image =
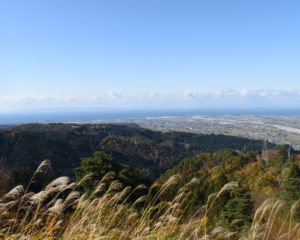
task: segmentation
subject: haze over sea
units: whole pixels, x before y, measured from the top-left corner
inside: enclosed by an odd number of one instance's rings
[[[296,116],[300,115],[300,109],[255,109],[219,109],[215,108],[213,109],[192,109],[188,110],[184,109],[174,110],[176,109],[154,110],[97,110],[73,111],[69,110],[63,111],[29,112],[7,113],[0,113],[0,124],[7,125],[11,124],[34,123],[49,123],[72,122],[85,122],[103,119],[109,120],[110,119],[125,119],[145,117],[181,116],[211,115],[259,115],[292,116]]]

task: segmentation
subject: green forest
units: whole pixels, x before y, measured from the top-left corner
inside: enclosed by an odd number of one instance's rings
[[[103,125],[89,126],[57,124],[48,125],[27,125],[1,131],[1,153],[8,153],[9,146],[23,154],[14,159],[12,155],[7,154],[12,160],[4,165],[13,172],[21,166],[34,169],[27,180],[20,175],[18,179],[23,185],[14,185],[10,191],[4,191],[8,179],[2,178],[3,186],[0,201],[0,239],[62,240],[80,239],[85,240],[190,240],[206,239],[254,240],[258,239],[269,240],[298,239],[300,232],[299,224],[300,218],[300,157],[296,151],[291,151],[285,146],[268,145],[268,149],[261,151],[263,142],[246,139],[214,135],[200,135],[171,132],[167,133],[155,132],[133,126]],[[36,149],[37,155],[53,151],[57,153],[73,153],[68,146],[77,151],[78,164],[70,165],[65,173],[72,172],[72,177],[58,175],[54,170],[58,163],[63,168],[68,162],[59,163],[48,159],[40,162],[27,159],[22,163],[22,156],[26,157],[29,149]],[[171,167],[161,167],[160,162],[150,158],[147,152],[151,147],[165,152],[160,159],[172,159]],[[134,156],[149,160],[153,165],[139,165],[129,161],[120,161],[122,154],[127,157]],[[88,144],[90,153],[78,151],[83,145],[77,144],[85,139],[88,143],[97,142],[97,149],[93,152],[92,145]],[[154,171],[150,166],[157,166],[159,176],[143,174],[149,166],[148,172]],[[64,148],[56,148],[55,140],[67,143]],[[22,139],[32,139],[36,140],[27,142]],[[175,155],[179,151],[180,159]],[[144,155],[138,155],[144,151]]]
[[[225,148],[240,150],[246,149],[251,150],[260,150],[263,144],[262,141],[254,140],[243,138],[220,135],[203,135],[179,132],[170,132],[164,133],[141,128],[135,125],[114,125],[110,124],[102,125],[51,124],[25,124],[0,131],[0,153],[2,174],[0,174],[0,180],[5,183],[6,179],[11,179],[6,183],[11,187],[17,184],[21,184],[28,183],[37,165],[45,159],[50,159],[52,162],[54,176],[68,175],[66,176],[74,177],[73,169],[80,165],[80,159],[91,156],[96,151],[104,151],[112,155],[115,162],[128,165],[137,169],[143,177],[153,181],[159,177],[163,172],[172,167],[183,159],[194,155],[201,152],[209,152],[219,150]]]

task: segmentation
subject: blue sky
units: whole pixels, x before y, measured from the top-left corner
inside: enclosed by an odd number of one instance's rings
[[[267,106],[291,106],[300,101],[300,24],[300,1],[254,0],[193,0],[142,0],[109,0],[105,1],[97,0],[36,0],[0,1],[0,111],[23,109],[69,108],[152,107],[227,107],[254,107],[258,104]]]

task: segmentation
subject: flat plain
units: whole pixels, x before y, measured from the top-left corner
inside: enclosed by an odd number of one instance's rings
[[[178,131],[207,134],[222,134],[234,136],[239,136],[254,139],[268,140],[269,141],[278,144],[291,144],[295,149],[300,149],[300,116],[280,116],[262,115],[258,116],[254,115],[200,115],[196,116],[172,116],[150,117],[145,117],[121,119],[101,119],[85,122],[88,123],[134,123],[139,125],[142,127],[165,132],[172,131]]]

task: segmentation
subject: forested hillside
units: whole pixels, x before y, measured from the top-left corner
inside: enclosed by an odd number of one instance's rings
[[[186,159],[165,173],[157,180],[157,184],[164,185],[170,178],[175,176],[180,179],[176,184],[172,185],[160,198],[161,201],[169,201],[174,198],[184,186],[189,185],[189,196],[185,212],[188,216],[205,204],[208,204],[208,199],[215,197],[214,193],[222,192],[225,185],[230,182],[235,182],[236,186],[234,190],[225,192],[215,200],[207,220],[211,226],[224,226],[233,231],[242,231],[242,229],[249,228],[253,220],[254,213],[262,204],[266,199],[270,199],[284,201],[284,214],[287,214],[289,208],[295,208],[295,214],[292,221],[299,221],[299,205],[293,205],[300,197],[300,167],[299,156],[295,155],[289,158],[288,152],[284,150],[274,150],[269,150],[269,158],[265,160],[255,152],[238,152],[230,150],[221,150],[214,153],[202,153]],[[284,221],[285,215],[281,216],[277,213],[273,213],[278,215],[279,221]],[[233,223],[237,218],[241,222]]]
[[[60,177],[34,189],[32,185],[49,174],[51,167],[51,161],[43,161],[36,170],[29,186],[17,186],[0,198],[0,236],[4,239],[34,239],[69,240],[73,239],[84,240],[109,240],[113,239],[124,240],[186,240],[190,239],[223,240],[293,240],[299,239],[299,227],[300,169],[299,156],[294,154],[291,157],[285,149],[270,149],[262,155],[253,151],[236,151],[227,149],[214,152],[201,153],[182,161],[164,174],[152,185],[140,177],[135,169],[119,163],[115,163],[112,156],[102,151],[94,152],[92,156],[82,159],[79,167],[75,169],[77,181],[72,183],[68,177]]]
[[[29,179],[37,165],[44,159],[50,159],[52,162],[54,174],[58,176],[63,175],[73,176],[73,169],[79,166],[81,158],[90,156],[95,151],[101,150],[111,154],[116,162],[129,165],[138,169],[142,176],[151,179],[155,179],[163,172],[176,164],[183,159],[202,152],[209,152],[227,148],[238,150],[260,150],[262,147],[262,142],[243,138],[220,135],[203,135],[187,133],[175,132],[164,133],[140,128],[135,125],[87,125],[65,124],[29,124],[0,130],[0,153],[2,174],[1,175],[4,179],[9,177],[12,184],[23,183],[24,179]]]

